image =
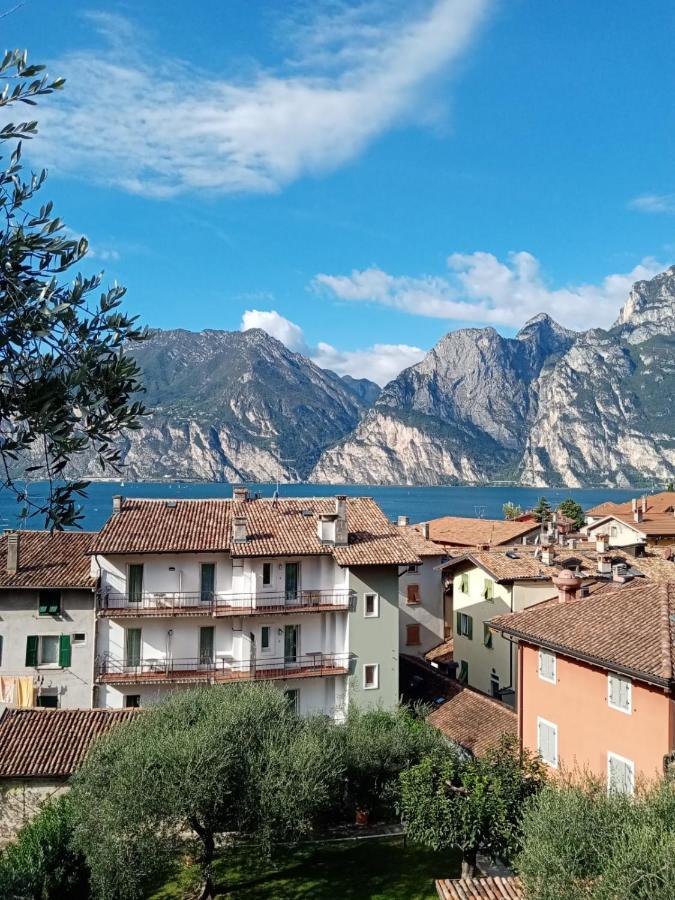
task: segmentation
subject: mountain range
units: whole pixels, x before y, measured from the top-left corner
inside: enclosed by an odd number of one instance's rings
[[[427,355],[380,390],[374,383],[324,370],[262,331],[158,331],[134,352],[144,372],[145,404],[153,411],[141,430],[130,434],[123,444],[124,476],[130,480],[185,479],[242,481],[301,480],[330,483],[437,484],[507,480],[529,485],[622,486],[672,479],[675,468],[675,266],[651,280],[636,283],[612,328],[575,332],[566,330],[544,313],[530,320],[514,338],[503,337],[492,327],[463,329],[448,333]]]

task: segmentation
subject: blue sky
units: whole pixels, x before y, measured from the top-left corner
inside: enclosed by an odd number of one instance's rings
[[[448,330],[469,325],[493,325],[508,335],[540,310],[575,328],[610,325],[633,280],[655,274],[675,258],[675,194],[673,110],[675,7],[665,1],[590,3],[577,0],[313,0],[202,0],[198,5],[166,0],[47,3],[29,0],[1,21],[6,46],[28,47],[30,58],[69,80],[62,96],[42,100],[37,112],[42,132],[28,150],[31,163],[50,167],[46,194],[72,229],[90,238],[93,266],[129,287],[127,305],[151,326],[196,329],[259,325],[336,371],[385,381],[416,360]]]

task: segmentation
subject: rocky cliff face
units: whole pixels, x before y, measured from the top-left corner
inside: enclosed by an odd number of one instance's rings
[[[152,413],[139,432],[131,432],[123,444],[124,477],[129,480],[190,479],[219,480],[288,481],[306,478],[324,448],[355,427],[367,406],[362,397],[378,387],[364,380],[353,387],[331,372],[324,371],[299,354],[295,353],[260,329],[243,332],[206,331],[198,333],[179,330],[158,332],[134,353],[143,370],[146,393],[143,400]],[[84,469],[88,474],[99,474],[91,461]]]
[[[459,480],[478,481],[511,479],[534,485],[561,484],[578,487],[587,484],[628,485],[649,479],[669,481],[675,469],[675,267],[649,281],[636,283],[613,328],[576,334],[560,327],[545,315],[537,316],[525,325],[514,340],[503,338],[492,329],[468,329],[446,335],[424,360],[391,382],[352,433],[324,452],[310,478],[317,481],[442,484]]]

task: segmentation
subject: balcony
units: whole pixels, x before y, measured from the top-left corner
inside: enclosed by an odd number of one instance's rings
[[[98,683],[114,685],[121,684],[163,684],[194,683],[213,684],[261,680],[284,680],[292,678],[325,677],[349,674],[351,655],[346,653],[339,654],[317,652],[298,656],[294,659],[261,657],[254,660],[238,661],[230,659],[181,658],[163,659],[159,658],[138,660],[132,663],[106,656],[96,661],[96,679]]]
[[[127,593],[101,592],[98,598],[98,616],[112,618],[135,617],[211,616],[215,617],[267,615],[279,613],[309,613],[351,610],[355,608],[356,592],[346,589],[327,589],[323,590],[303,590],[298,592],[231,594],[218,594],[195,592],[144,592],[132,600]]]

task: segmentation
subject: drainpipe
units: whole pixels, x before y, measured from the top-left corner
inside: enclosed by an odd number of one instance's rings
[[[523,671],[523,654],[522,647],[519,643],[518,650],[518,688],[515,699],[517,707],[518,721],[518,735],[521,753],[524,745],[523,730],[523,694],[524,690]]]

